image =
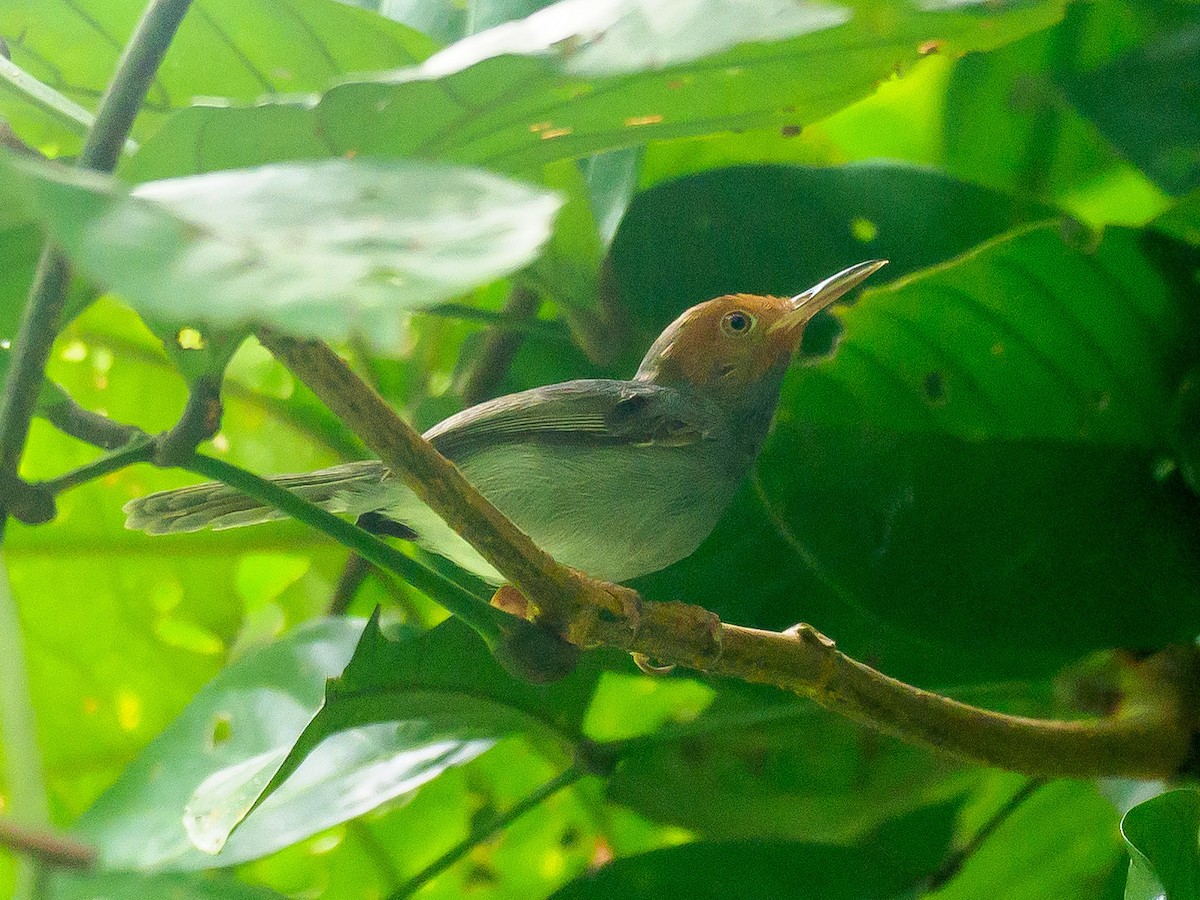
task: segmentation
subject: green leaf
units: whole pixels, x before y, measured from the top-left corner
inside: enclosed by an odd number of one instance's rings
[[[1200,185],[1200,61],[1200,10],[1189,4],[1167,3],[1148,6],[1157,20],[1151,36],[1111,62],[1093,70],[1063,77],[1061,83],[1068,98],[1096,124],[1102,134],[1127,158],[1136,164],[1167,192],[1181,194]]]
[[[1124,900],[1188,900],[1200,894],[1200,793],[1193,790],[1177,790],[1164,793],[1138,804],[1127,812],[1121,822],[1121,830],[1131,857]]]
[[[252,792],[238,794],[239,804],[220,820],[226,832],[244,821],[260,830],[264,827],[256,807],[273,802],[310,763],[311,756],[333,738],[348,731],[390,722],[417,722],[424,737],[467,742],[481,752],[490,742],[511,732],[525,730],[568,744],[578,739],[584,712],[599,673],[596,662],[578,667],[572,675],[548,685],[535,685],[520,681],[502,669],[476,635],[456,620],[449,620],[431,632],[393,642],[379,630],[377,611],[367,626],[345,671],[327,685],[324,704],[287,753],[275,757]]]
[[[1115,0],[1106,3],[1069,5],[1062,23],[991,53],[967,55],[953,69],[944,96],[942,147],[937,159],[947,172],[1012,194],[1017,209],[1039,201],[1058,203],[1085,222],[1140,225],[1160,212],[1169,201],[1147,177],[1120,156],[1087,119],[1064,97],[1060,84],[1114,57],[1153,29],[1151,12],[1157,4]]]
[[[214,858],[211,854],[224,842],[229,816],[243,813],[319,707],[323,682],[343,669],[362,627],[359,620],[326,620],[309,624],[275,645],[252,652],[224,670],[150,746],[80,820],[75,831],[99,849],[103,863],[109,868],[186,870],[232,864],[265,855],[357,815],[434,778],[447,767],[463,763],[492,746],[490,740],[449,739],[430,727],[427,718],[410,714],[402,720],[344,732],[323,743],[285,788],[275,794]]]
[[[202,97],[251,102],[265,96],[320,90],[349,73],[416,64],[433,51],[433,43],[415,31],[362,10],[324,0],[198,0],[185,17],[151,89],[133,131],[139,141],[153,132],[168,114]],[[118,57],[146,5],[140,0],[30,0],[0,7],[0,34],[7,38],[13,64],[70,103],[92,113],[117,66]],[[29,103],[31,91],[0,91],[0,112],[28,142],[55,156],[76,153],[81,139],[76,110],[64,120],[63,104]]]
[[[1154,221],[1154,226],[1165,233],[1181,241],[1195,245],[1200,245],[1200,187],[1183,198]]]
[[[128,173],[136,180],[180,174],[180,164],[201,169],[228,168],[304,154],[353,153],[441,158],[526,174],[549,162],[676,137],[745,128],[808,123],[873,90],[880,80],[918,58],[921,45],[939,40],[949,53],[988,49],[1053,23],[1061,14],[1061,2],[1046,0],[996,9],[942,7],[920,12],[903,2],[800,6],[775,0],[725,0],[682,7],[660,2],[565,0],[527,18],[463,39],[415,68],[405,68],[333,87],[316,103],[246,107],[199,106],[180,112],[136,157]]]
[[[281,165],[145,184],[129,195],[111,180],[0,158],[35,208],[42,223],[78,264],[149,317],[183,323],[199,321],[221,326],[268,324],[290,333],[336,337],[358,334],[386,347],[397,340],[401,312],[440,302],[528,263],[548,237],[558,200],[550,193],[477,171],[434,164],[335,160],[298,165]]]
[[[753,690],[727,684],[711,707],[693,721],[664,727],[632,742],[621,754],[621,764],[608,783],[607,797],[657,822],[678,826],[710,841],[789,840],[845,844],[860,840],[890,819],[961,796],[978,778],[978,772],[952,759],[881,736],[825,713],[813,704],[769,690]]]
[[[915,884],[918,878],[932,870],[946,850],[952,830],[954,807],[942,805],[893,822],[857,846],[839,847],[810,843],[765,840],[699,841],[617,860],[555,892],[552,900],[589,900],[614,897],[687,897],[696,900],[712,900],[751,895],[762,900],[808,897],[836,900],[911,898],[919,896]]]
[[[13,107],[23,103],[34,107],[38,113],[43,114],[64,130],[82,138],[95,121],[92,113],[36,79],[6,58],[0,55],[0,96],[4,97],[3,108],[9,111],[8,119]],[[136,143],[127,148],[136,150]]]
[[[196,849],[185,829],[184,812],[196,789],[224,773],[229,777],[286,750],[320,704],[322,681],[340,671],[351,653],[362,623],[349,620],[328,620],[307,625],[284,640],[246,655],[203,688],[178,718],[151,743],[76,824],[75,834],[97,847],[103,866],[116,869],[199,869],[261,856],[312,832],[306,830],[314,818],[325,817],[325,823],[340,821],[328,796],[320,792],[353,773],[363,777],[372,770],[370,755],[357,756],[343,747],[326,758],[320,779],[314,769],[303,789],[275,802],[276,815],[266,809],[261,820],[266,829],[247,828],[218,860]],[[364,750],[378,750],[376,740],[364,739]],[[339,773],[334,761],[346,765]],[[387,766],[381,754],[376,763]]]

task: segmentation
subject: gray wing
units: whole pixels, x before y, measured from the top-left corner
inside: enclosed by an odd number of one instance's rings
[[[697,404],[673,389],[647,384],[606,380],[578,380],[510,395],[472,407],[439,423],[424,435],[440,452],[452,460],[468,455],[481,447],[513,442],[554,444],[687,446],[707,436],[706,418]]]

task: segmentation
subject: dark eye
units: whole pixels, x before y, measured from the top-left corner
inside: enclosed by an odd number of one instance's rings
[[[729,333],[737,335],[746,333],[751,330],[755,322],[755,318],[748,313],[740,310],[736,310],[725,315],[722,321],[723,328]]]

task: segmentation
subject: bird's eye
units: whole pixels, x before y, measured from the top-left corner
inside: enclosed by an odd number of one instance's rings
[[[741,335],[749,332],[753,327],[755,323],[755,318],[748,313],[740,310],[736,310],[725,315],[722,321],[722,327],[727,333],[735,335]]]

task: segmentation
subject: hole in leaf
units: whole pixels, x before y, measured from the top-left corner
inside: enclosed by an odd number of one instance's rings
[[[232,723],[231,716],[227,713],[220,713],[213,721],[210,732],[210,743],[213,748],[217,747],[229,741],[232,737]]]

